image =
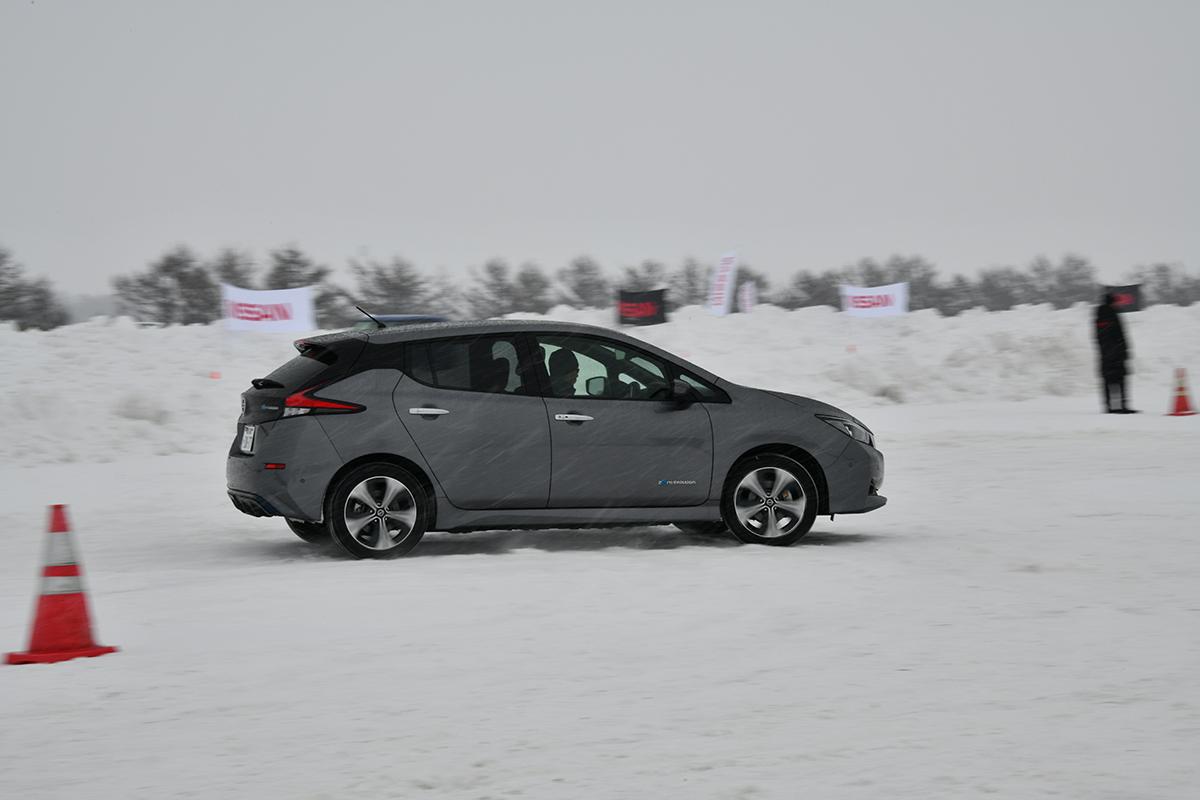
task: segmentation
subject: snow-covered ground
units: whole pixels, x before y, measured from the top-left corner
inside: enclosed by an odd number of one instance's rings
[[[621,798],[966,798],[970,797],[1193,798],[1200,750],[1200,417],[1165,418],[1172,366],[1199,367],[1198,309],[1161,308],[1127,319],[1135,351],[1135,417],[1097,414],[1086,312],[1037,309],[943,320],[918,314],[877,328],[815,310],[714,320],[684,312],[673,324],[637,332],[736,381],[816,395],[860,415],[876,430],[887,459],[887,507],[871,515],[824,520],[794,549],[756,548],[659,527],[593,532],[430,534],[407,560],[359,563],[297,540],[280,522],[242,517],[224,497],[223,462],[244,381],[288,357],[287,341],[239,342],[222,355],[219,331],[204,328],[145,330],[95,323],[60,332],[0,335],[5,402],[0,494],[0,649],[24,648],[49,502],[66,502],[83,557],[99,641],[123,648],[116,655],[49,666],[0,668],[0,794],[6,797]]]

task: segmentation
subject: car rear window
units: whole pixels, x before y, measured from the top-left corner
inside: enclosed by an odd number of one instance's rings
[[[331,365],[324,363],[314,355],[302,354],[285,363],[269,374],[267,378],[282,384],[283,388],[292,389],[303,388],[312,382]],[[332,359],[336,362],[336,354]]]

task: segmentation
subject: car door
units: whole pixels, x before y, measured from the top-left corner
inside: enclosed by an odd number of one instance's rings
[[[549,505],[554,508],[589,507],[641,507],[698,505],[707,499],[712,473],[712,434],[709,416],[702,402],[679,408],[670,398],[672,368],[663,361],[617,341],[601,337],[540,333],[533,335],[535,357],[540,357],[546,369],[545,401],[551,433],[552,469]]]
[[[547,506],[550,478],[551,446],[545,405],[522,359],[520,337],[512,335],[487,335],[411,342],[406,345],[405,374],[393,393],[396,410],[451,504],[463,509],[542,508]]]

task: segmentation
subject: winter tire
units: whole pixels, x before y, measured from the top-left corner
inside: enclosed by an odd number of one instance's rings
[[[722,515],[731,532],[743,543],[789,546],[809,532],[816,518],[819,500],[815,483],[805,468],[794,460],[780,455],[766,454],[752,457],[735,464],[726,481],[722,497]]]
[[[330,536],[328,528],[325,524],[321,523],[303,521],[290,519],[286,519],[286,523],[295,535],[304,541],[311,543],[319,543],[327,541]]]
[[[421,539],[431,518],[432,503],[421,483],[407,470],[389,463],[370,463],[351,470],[338,481],[326,500],[326,515],[333,540],[352,557],[384,559],[401,556],[411,551]]]

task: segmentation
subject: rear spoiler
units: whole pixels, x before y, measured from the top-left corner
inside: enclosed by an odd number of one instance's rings
[[[365,342],[367,338],[364,333],[357,331],[341,331],[337,332],[294,340],[293,345],[302,356],[309,348],[326,349],[333,344],[353,339],[361,340]]]

